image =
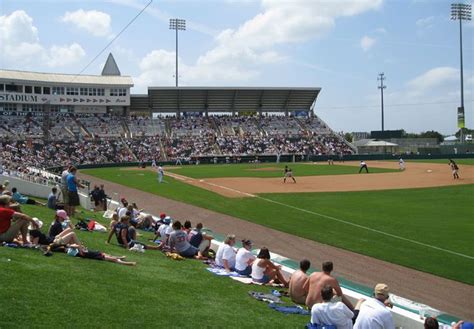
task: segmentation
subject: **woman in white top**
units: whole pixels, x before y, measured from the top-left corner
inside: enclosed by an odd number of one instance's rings
[[[270,259],[270,253],[268,249],[264,247],[260,251],[258,255],[256,260],[252,263],[252,271],[251,275],[252,279],[256,282],[266,284],[272,281],[283,284],[286,287],[288,287],[288,282],[282,274],[280,265],[275,265]]]
[[[239,249],[236,256],[236,263],[235,268],[237,273],[241,275],[250,276],[252,269],[251,265],[254,261],[256,257],[252,254],[250,250],[252,249],[252,242],[249,240],[242,240],[242,248]]]
[[[223,244],[220,245],[216,253],[215,261],[217,265],[224,268],[228,272],[234,271],[235,267],[236,257],[236,253],[233,247],[235,244],[235,235],[227,235],[227,236]]]

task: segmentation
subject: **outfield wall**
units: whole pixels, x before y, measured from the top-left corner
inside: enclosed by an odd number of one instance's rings
[[[405,160],[424,160],[447,159],[451,158],[456,159],[474,159],[474,153],[470,153],[468,154],[439,154],[427,156],[428,155],[404,155],[401,157]],[[370,155],[345,155],[343,159],[345,161],[358,161],[362,160],[367,161],[398,161],[401,155],[377,154]],[[282,155],[279,162],[305,162],[309,161],[314,162],[325,162],[330,159],[337,163],[340,160],[338,156],[307,156],[303,158],[299,155],[294,156],[294,160],[292,155]],[[124,162],[122,163],[85,164],[75,166],[79,169],[106,168],[109,167],[139,167],[143,164],[139,162]],[[217,164],[226,164],[226,156],[215,157],[200,157],[200,164],[214,164],[214,158],[217,158]],[[264,163],[276,163],[276,156],[273,155],[263,156],[258,156],[258,161]],[[245,163],[254,162],[256,157],[254,156],[241,156],[241,163]],[[162,165],[176,165],[176,161],[164,161],[159,163]],[[61,167],[48,168],[54,172],[60,172],[65,168]],[[151,166],[151,162],[146,162],[145,166]],[[182,165],[190,165],[183,161]],[[232,161],[228,163],[233,163]]]

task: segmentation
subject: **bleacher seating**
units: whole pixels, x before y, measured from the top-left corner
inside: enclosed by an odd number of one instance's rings
[[[43,142],[43,117],[11,116],[2,116],[0,123],[1,149],[3,153],[2,159],[10,160],[21,165],[28,164],[40,167],[69,163],[86,164],[108,162],[118,162],[185,159],[199,157],[292,154],[304,156],[311,155],[335,155],[353,153],[349,146],[317,117],[305,119],[279,116],[267,116],[260,118],[252,116],[187,117],[179,118],[154,119],[140,116],[133,116],[126,118],[102,114],[83,114],[51,113],[50,117],[48,142]]]

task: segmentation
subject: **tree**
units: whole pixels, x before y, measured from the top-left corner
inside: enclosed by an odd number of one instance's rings
[[[344,139],[349,142],[351,143],[353,141],[353,137],[351,133],[345,133],[344,135]]]
[[[474,130],[466,128],[462,128],[458,130],[455,134],[456,137],[459,138],[460,138],[460,135],[462,129],[463,135],[464,137],[467,134],[474,134]]]
[[[439,143],[443,142],[444,138],[443,135],[436,131],[432,130],[433,131],[429,131],[423,132],[419,135],[421,139],[422,138],[436,138],[438,142]]]

